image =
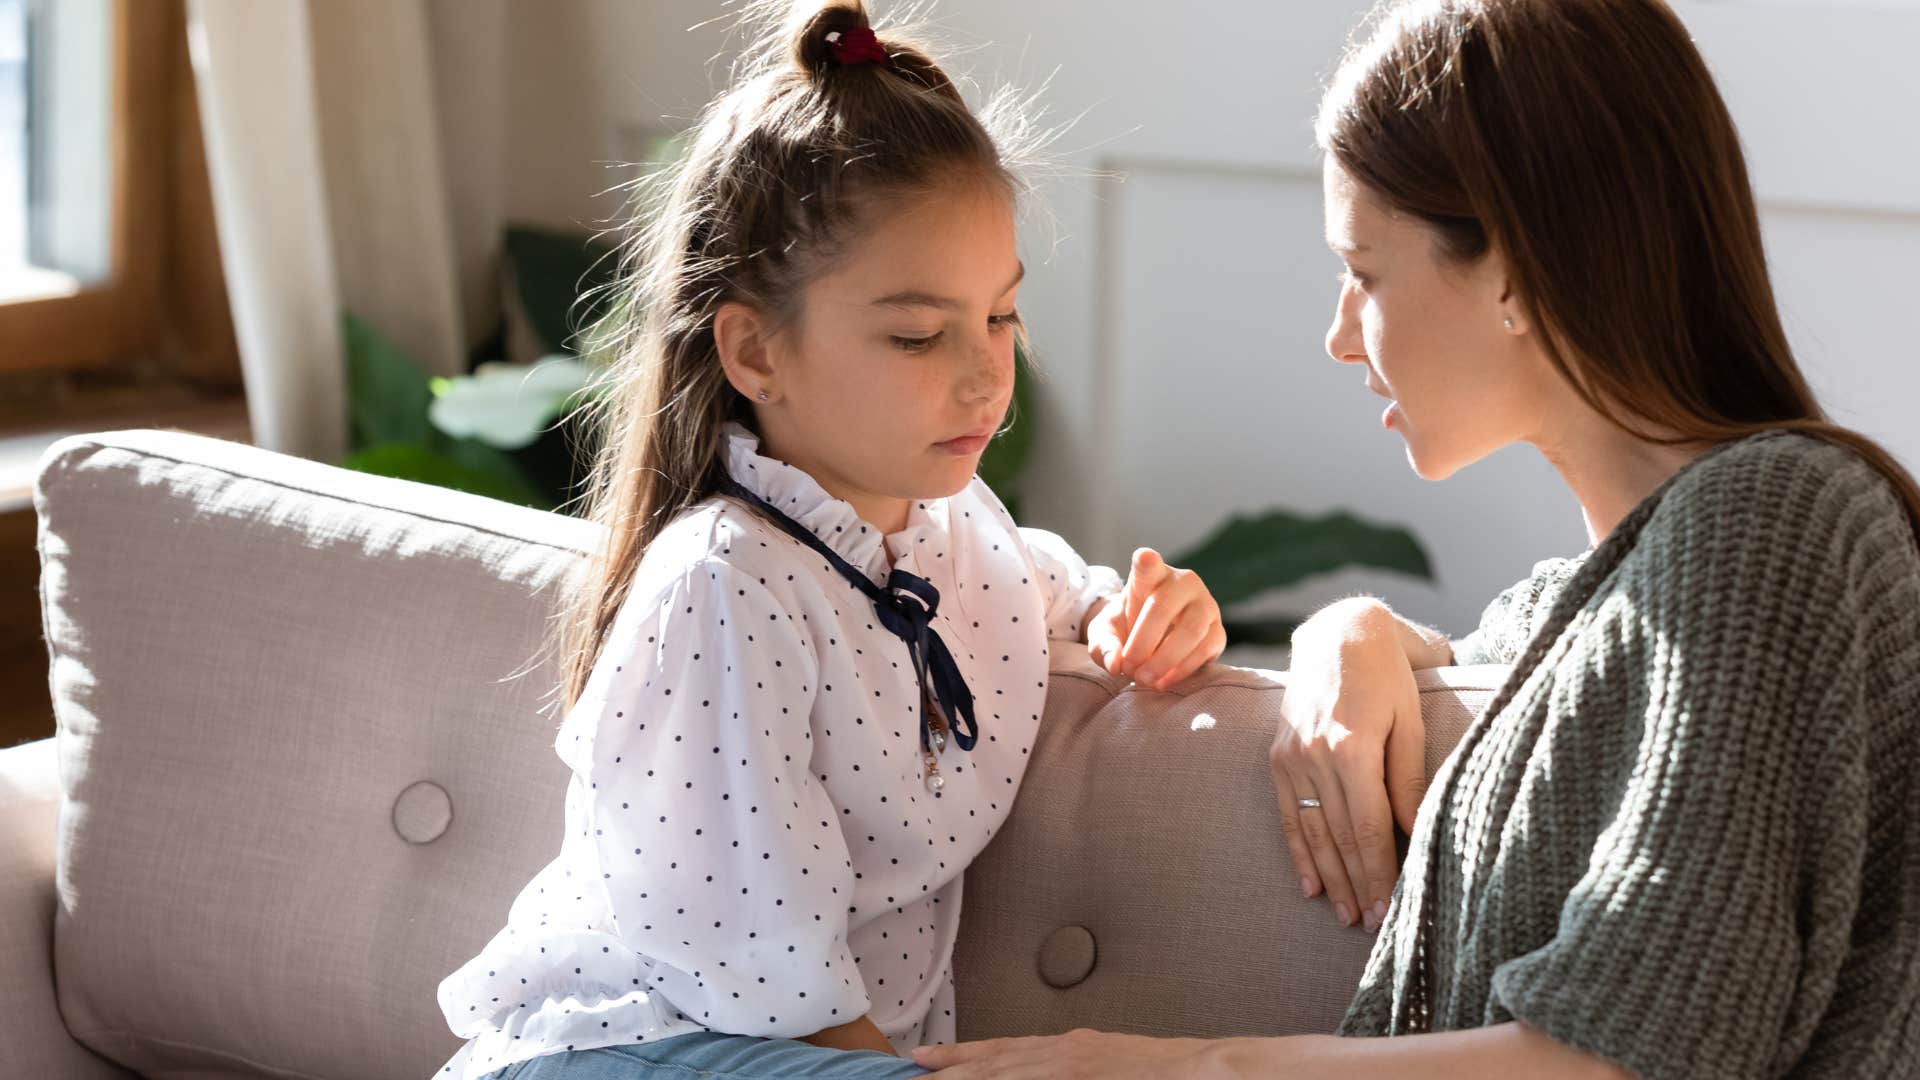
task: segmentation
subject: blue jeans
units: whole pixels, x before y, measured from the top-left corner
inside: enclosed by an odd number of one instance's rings
[[[708,1032],[695,1032],[654,1042],[558,1052],[531,1059],[488,1074],[485,1080],[700,1080],[774,1080],[778,1078],[814,1078],[818,1080],[891,1080],[928,1075],[910,1060],[877,1052],[833,1050],[794,1040],[773,1040]]]

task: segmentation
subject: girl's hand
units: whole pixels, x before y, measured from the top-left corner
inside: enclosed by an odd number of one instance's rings
[[[1227,642],[1219,607],[1196,572],[1169,567],[1156,551],[1144,547],[1134,553],[1129,582],[1089,620],[1087,638],[1093,660],[1114,675],[1128,675],[1141,685],[1160,691],[1184,679],[1221,655]]]
[[[1222,1044],[1216,1041],[1192,1039],[1163,1039],[1078,1030],[1058,1036],[1004,1039],[949,1045],[922,1046],[914,1051],[914,1062],[952,1080],[987,1078],[994,1080],[1076,1080],[1093,1077],[1102,1080],[1162,1080],[1167,1077],[1200,1078],[1222,1074],[1215,1061]]]
[[[1294,635],[1291,670],[1269,763],[1279,798],[1283,832],[1306,897],[1324,890],[1342,924],[1364,923],[1370,931],[1381,923],[1398,873],[1394,828],[1396,817],[1409,834],[1425,785],[1424,728],[1412,665],[1389,610],[1363,599],[1332,604],[1300,627]],[[1319,798],[1319,808],[1300,808],[1301,798]]]

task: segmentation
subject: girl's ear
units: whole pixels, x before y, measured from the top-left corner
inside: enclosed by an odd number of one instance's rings
[[[777,397],[776,355],[771,342],[773,327],[757,308],[740,301],[727,301],[720,305],[714,315],[714,335],[716,350],[728,380],[736,390],[751,401],[766,403]]]

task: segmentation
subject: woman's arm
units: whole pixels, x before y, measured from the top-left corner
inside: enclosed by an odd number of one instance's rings
[[[1489,1076],[1521,1076],[1551,1080],[1630,1080],[1633,1075],[1604,1060],[1566,1046],[1524,1023],[1512,1022],[1472,1030],[1382,1038],[1352,1039],[1323,1036],[1179,1041],[1081,1030],[1058,1036],[921,1047],[913,1054],[916,1062],[952,1079],[1036,1080],[1061,1077],[1099,1077],[1103,1080],[1144,1080],[1172,1076],[1206,1080],[1261,1080],[1265,1078],[1353,1080],[1421,1078],[1425,1080],[1477,1080]]]
[[[1290,677],[1270,758],[1283,830],[1305,896],[1325,893],[1342,924],[1378,927],[1398,874],[1394,824],[1410,833],[1426,787],[1425,734],[1413,671],[1452,663],[1452,647],[1443,634],[1401,619],[1377,598],[1357,597],[1327,606],[1295,630]],[[1320,799],[1320,807],[1302,808],[1299,799]]]
[[[1282,1039],[1226,1040],[1219,1049],[1223,1077],[1337,1077],[1343,1080],[1399,1080],[1416,1075],[1424,1080],[1477,1080],[1489,1076],[1520,1076],[1566,1080],[1631,1080],[1633,1075],[1598,1057],[1576,1050],[1521,1022],[1509,1022],[1476,1029],[1385,1038],[1348,1039],[1329,1036],[1311,1036]]]

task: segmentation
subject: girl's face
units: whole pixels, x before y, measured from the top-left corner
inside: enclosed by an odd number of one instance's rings
[[[780,330],[768,344],[773,401],[755,404],[769,454],[807,471],[831,493],[852,503],[864,518],[891,532],[904,525],[910,501],[952,496],[970,483],[984,448],[1007,414],[1014,382],[1015,297],[1024,270],[1017,256],[1010,196],[987,182],[957,182],[903,201],[888,202],[871,210],[869,226],[848,240],[832,268],[806,286],[798,319]]]
[[[1466,266],[1445,258],[1433,228],[1407,215],[1394,213],[1328,158],[1323,171],[1327,242],[1344,264],[1335,316],[1326,338],[1326,350],[1336,361],[1367,366],[1367,387],[1391,402],[1381,422],[1404,438],[1412,468],[1425,479],[1439,480],[1516,440],[1535,442],[1552,396],[1542,374],[1551,369],[1530,342],[1520,306],[1509,293],[1503,261],[1493,252]]]

